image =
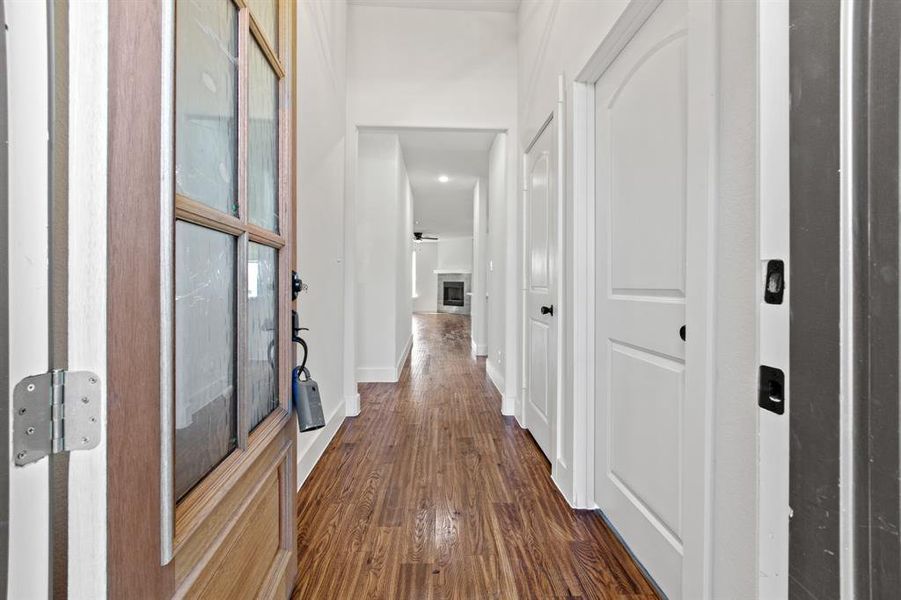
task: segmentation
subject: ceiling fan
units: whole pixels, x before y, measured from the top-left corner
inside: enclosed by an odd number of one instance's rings
[[[439,237],[425,235],[421,232],[414,232],[413,235],[415,241],[421,241],[426,240],[437,241]]]

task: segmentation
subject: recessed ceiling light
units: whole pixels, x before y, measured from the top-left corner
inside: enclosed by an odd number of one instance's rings
[[[442,183],[446,183],[449,181],[449,177],[446,175],[441,175],[438,177],[438,181]]]

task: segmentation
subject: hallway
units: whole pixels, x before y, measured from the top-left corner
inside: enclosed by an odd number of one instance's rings
[[[549,465],[532,439],[512,418],[500,415],[500,397],[486,376],[484,359],[474,360],[470,353],[469,317],[445,314],[415,315],[413,351],[398,383],[361,384],[362,413],[345,421],[297,495],[298,577],[294,598],[538,598],[561,597],[608,598],[657,598],[652,587],[597,514],[569,509],[550,477]]]

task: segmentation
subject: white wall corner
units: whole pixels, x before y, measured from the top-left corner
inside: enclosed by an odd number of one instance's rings
[[[350,417],[354,417],[359,415],[361,410],[361,400],[359,392],[345,397],[345,416]]]
[[[576,503],[573,492],[572,479],[572,472],[562,460],[558,459],[552,471],[552,480],[568,504],[573,508],[581,508]]]
[[[504,386],[505,382],[503,374],[496,366],[490,358],[486,360],[486,373],[489,379],[502,397],[506,395],[504,392],[505,388]]]
[[[326,426],[316,431],[298,434],[297,489],[299,490],[321,457],[346,417],[341,414],[341,405],[338,405],[326,419]],[[302,445],[306,448],[301,449]]]
[[[525,423],[523,406],[518,397],[512,397],[510,400],[512,413],[516,420],[519,426],[523,429],[528,429]]]
[[[411,333],[404,347],[402,354],[401,354],[395,367],[394,383],[399,380],[404,366],[411,351],[413,343],[413,336]]]

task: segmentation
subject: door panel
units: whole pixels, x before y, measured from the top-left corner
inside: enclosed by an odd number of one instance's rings
[[[530,320],[530,369],[529,378],[530,402],[544,425],[548,423],[548,382],[547,359],[549,348],[548,325],[534,320]]]
[[[526,213],[528,237],[526,241],[527,273],[527,296],[525,342],[527,354],[525,379],[526,383],[525,424],[548,459],[553,462],[554,430],[557,397],[557,318],[554,314],[542,313],[542,307],[552,307],[556,301],[557,269],[555,253],[557,232],[556,197],[556,162],[554,152],[554,122],[552,119],[544,128],[526,156],[527,180]]]
[[[605,113],[610,150],[610,215],[616,226],[610,229],[611,286],[614,293],[684,297],[685,169],[685,59],[686,47],[684,33],[680,33],[650,50],[612,91]]]
[[[692,83],[699,80],[694,69],[692,3],[664,0],[596,83],[597,305],[597,387],[595,481],[596,502],[665,593],[672,598],[684,597],[688,567],[686,540],[703,540],[704,530],[692,506],[703,506],[703,487],[692,485],[692,475],[704,468],[703,456],[694,451],[705,434],[703,391],[687,391],[692,367],[687,343],[703,344],[703,336],[689,337],[693,324],[687,323],[688,301],[699,297],[700,288],[690,288],[688,281],[704,283],[704,263],[689,264],[689,244],[705,244],[706,221],[691,221],[692,207],[706,203],[706,196],[689,192],[707,175],[706,158],[696,140],[706,135],[701,119],[695,119]],[[687,324],[686,340],[680,333]]]
[[[631,494],[633,503],[661,528],[669,530],[675,539],[680,538],[680,509],[679,487],[681,480],[680,450],[678,437],[671,434],[672,429],[678,430],[681,413],[684,368],[682,363],[639,349],[611,342],[609,374],[610,390],[609,464],[610,476]],[[654,448],[654,461],[648,461],[648,448]]]

